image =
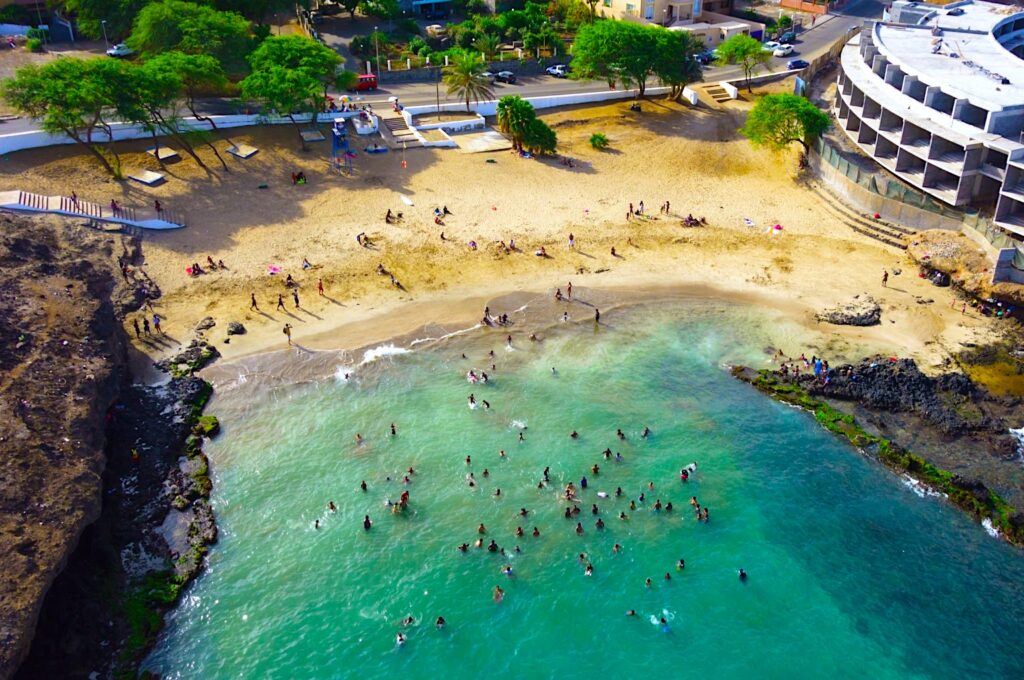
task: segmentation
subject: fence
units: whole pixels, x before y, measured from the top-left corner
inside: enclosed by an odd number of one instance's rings
[[[159,210],[147,208],[139,208],[114,204],[106,207],[96,203],[82,200],[74,196],[49,196],[23,191],[0,193],[0,207],[10,209],[49,212],[131,225],[146,228],[164,229],[185,226],[188,218],[184,212],[168,210],[161,205]]]
[[[866,201],[874,212],[878,212],[891,219],[919,228],[943,228],[958,231],[965,231],[964,227],[968,227],[981,235],[997,256],[998,251],[1012,250],[1014,254],[1010,264],[1014,269],[1024,272],[1024,243],[1015,239],[985,216],[974,210],[965,211],[948,206],[925,193],[912,188],[897,180],[872,172],[845,158],[837,148],[820,138],[814,146],[822,162],[835,169],[836,173],[869,194]],[[844,194],[849,198],[860,198],[848,191]],[[879,200],[871,200],[872,194]]]

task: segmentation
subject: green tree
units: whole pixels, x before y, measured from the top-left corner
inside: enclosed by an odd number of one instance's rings
[[[557,136],[554,130],[545,123],[539,119],[535,118],[529,122],[523,142],[524,147],[529,151],[536,154],[554,154],[557,148]]]
[[[136,17],[127,44],[146,58],[171,50],[192,54],[208,54],[218,59],[228,73],[242,73],[245,69],[245,56],[252,47],[249,22],[238,13],[218,11],[208,6],[180,0],[159,0],[145,6]]]
[[[310,113],[314,122],[323,105],[327,84],[333,82],[340,57],[332,50],[304,36],[290,35],[269,37],[248,58],[253,71],[241,82],[243,97],[263,102],[265,106],[289,118],[295,126],[301,140],[301,129],[293,114],[297,112]],[[307,149],[306,142],[302,140],[303,151]]]
[[[359,7],[361,0],[338,0],[338,4],[339,4],[350,14],[350,18],[354,19],[356,11]]]
[[[493,97],[493,91],[489,79],[482,74],[485,70],[485,64],[474,54],[464,54],[456,57],[449,67],[445,69],[444,79],[448,94],[456,94],[461,98],[465,100],[467,112],[471,110],[470,105],[471,100],[478,102]]]
[[[63,4],[67,13],[73,15],[80,31],[90,38],[99,39],[104,37],[103,25],[105,21],[106,35],[113,43],[128,34],[135,16],[148,0],[64,0]]]
[[[529,128],[530,122],[536,118],[535,109],[530,102],[517,95],[508,95],[500,98],[496,108],[496,116],[500,131],[511,138],[514,149],[521,150]]]
[[[701,81],[703,77],[702,68],[695,56],[703,50],[703,45],[699,38],[694,37],[690,32],[662,30],[657,33],[658,42],[655,63],[652,69],[664,85],[670,88],[669,99],[678,99],[688,84]]]
[[[793,142],[799,142],[806,154],[811,143],[827,131],[831,124],[828,115],[804,97],[791,94],[771,94],[761,98],[750,113],[740,132],[755,145],[764,146],[774,151],[780,151]]]
[[[401,15],[398,0],[361,0],[358,6],[362,13],[384,19],[394,19]]]
[[[218,10],[238,13],[247,19],[258,24],[265,24],[267,19],[278,12],[289,11],[294,15],[295,0],[214,0],[213,5]],[[308,7],[309,1],[297,3]]]
[[[473,48],[484,55],[484,59],[492,60],[497,53],[500,43],[500,39],[495,35],[488,34],[482,36],[473,43]]]
[[[670,44],[670,39],[663,35],[669,31],[661,27],[642,25],[626,21],[608,20],[581,27],[573,47],[573,64],[577,77],[603,78],[613,86],[618,80],[628,87],[636,87],[642,97],[645,92],[648,79],[660,63],[664,67],[669,61],[670,55],[664,53],[665,46]]]
[[[596,150],[602,150],[609,146],[609,141],[607,137],[604,133],[598,132],[591,135],[589,139],[589,144]]]
[[[358,72],[346,69],[342,69],[337,71],[335,82],[335,86],[339,91],[356,89],[355,88],[358,82]]]
[[[600,0],[585,0],[586,4],[589,8],[590,18],[590,22],[593,23],[596,19],[596,7],[599,1]]]
[[[117,113],[118,103],[117,87],[125,84],[120,72],[129,67],[122,61],[103,58],[83,59],[67,57],[41,65],[29,65],[16,70],[15,77],[2,83],[2,95],[7,102],[21,113],[39,121],[44,131],[53,134],[64,134],[87,149],[113,177],[121,178],[120,160],[113,146],[113,133],[106,116]],[[100,140],[99,135],[106,135],[106,142]]]
[[[782,14],[779,18],[777,24],[780,29],[785,30],[791,28],[793,24],[792,18],[788,15]]]
[[[743,71],[748,92],[752,92],[751,79],[753,72],[759,68],[768,64],[772,56],[771,52],[764,49],[759,41],[744,34],[738,34],[731,37],[719,45],[717,49],[718,57],[717,61],[718,65],[725,65],[738,64]]]

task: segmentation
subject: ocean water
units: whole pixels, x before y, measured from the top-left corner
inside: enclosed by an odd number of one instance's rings
[[[529,342],[525,317],[515,327],[511,351],[501,329],[478,329],[443,341],[412,343],[407,339],[356,354],[294,353],[223,369],[212,411],[220,417],[224,433],[209,445],[221,537],[204,575],[190,588],[145,666],[167,678],[540,678],[593,676],[669,678],[1024,677],[1024,558],[938,498],[920,496],[902,480],[820,429],[809,415],[771,401],[727,375],[725,362],[763,362],[770,341],[787,333],[784,323],[756,310],[702,300],[604,310],[600,329],[589,321],[534,325],[543,341]],[[579,537],[559,491],[585,476]],[[477,540],[480,522],[507,554],[456,547]],[[384,505],[409,489],[409,511],[395,516]],[[696,522],[688,501],[692,495],[709,509],[710,521]],[[488,371],[489,384],[468,384],[468,369]],[[684,484],[678,470],[694,460],[698,471]],[[537,489],[544,466],[551,466],[551,485]],[[672,512],[653,510],[655,499],[675,504]],[[604,448],[623,454],[623,462],[603,459]],[[589,319],[593,312],[574,304],[573,315]],[[580,553],[594,566],[593,576],[585,575]],[[594,503],[607,526],[595,529]],[[506,593],[499,604],[491,596],[496,584]],[[415,471],[408,486],[400,480],[410,465]],[[361,519],[368,514],[375,524],[364,532]],[[537,314],[556,319],[553,305]]]

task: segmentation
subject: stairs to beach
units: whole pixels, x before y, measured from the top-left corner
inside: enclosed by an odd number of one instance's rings
[[[405,120],[401,115],[392,111],[380,114],[381,134],[393,149],[422,147],[422,144],[412,129],[410,129]]]
[[[715,103],[718,104],[722,104],[731,100],[731,98],[724,88],[717,84],[707,84],[696,88],[699,94],[703,93]]]
[[[840,199],[821,184],[817,182],[811,185],[811,189],[821,198],[821,202],[827,211],[841,223],[858,233],[888,246],[902,250],[906,250],[907,246],[904,242],[905,237],[914,233],[914,230],[882,220],[876,220],[868,216],[860,214],[854,209],[842,203]]]

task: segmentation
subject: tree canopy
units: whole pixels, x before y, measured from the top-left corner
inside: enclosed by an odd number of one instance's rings
[[[745,34],[736,34],[717,46],[718,65],[725,65],[738,64],[743,70],[746,84],[748,91],[752,91],[750,80],[753,73],[758,68],[766,65],[772,59],[772,53],[764,49],[761,43],[755,39]]]
[[[498,103],[496,113],[499,129],[511,138],[515,150],[528,150],[535,153],[554,153],[557,147],[557,134],[548,125],[536,117],[535,109],[531,103],[516,95],[509,95],[501,98]]]
[[[143,7],[136,17],[127,44],[144,58],[155,56],[163,52],[174,50],[190,54],[206,54],[215,57],[229,73],[242,73],[245,69],[245,57],[252,48],[249,21],[237,13],[219,11],[209,6],[181,0],[158,0]]]
[[[465,101],[467,111],[470,111],[470,102],[488,99],[494,95],[489,79],[482,75],[486,67],[476,54],[463,54],[456,57],[454,61],[446,68],[443,78],[446,85],[448,94],[456,94]]]
[[[809,144],[829,129],[831,123],[828,115],[804,97],[791,94],[771,94],[761,98],[750,113],[740,132],[756,145],[764,146],[775,151],[781,150],[794,141],[800,143],[805,151],[809,150]]]
[[[79,30],[89,37],[100,40],[103,36],[103,22],[106,21],[106,32],[109,39],[115,42],[128,34],[135,16],[148,0],[64,0],[63,4],[67,12],[75,16]]]
[[[700,80],[700,68],[693,57],[702,47],[689,33],[672,31],[656,26],[648,26],[624,21],[608,20],[586,25],[580,29],[573,47],[573,68],[578,77],[603,78],[611,85],[620,82],[627,87],[636,87],[641,95],[645,93],[649,77],[656,76],[672,88],[675,97],[685,84]]]

